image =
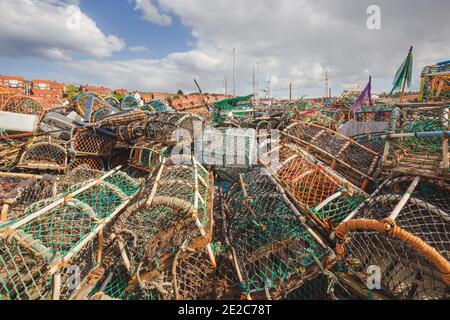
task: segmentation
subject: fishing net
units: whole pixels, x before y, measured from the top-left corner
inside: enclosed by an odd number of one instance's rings
[[[300,209],[319,223],[322,227],[329,232],[333,229],[366,198],[366,194],[341,177],[334,173],[329,169],[309,159],[304,155],[294,146],[282,145],[280,152],[282,163],[272,170],[274,176],[283,186],[286,190],[295,200]]]
[[[131,275],[136,275],[134,282],[129,284],[128,291],[133,292],[143,287],[145,292],[160,287],[165,288],[169,282],[165,278],[170,274],[170,267],[176,253],[177,249],[184,246],[194,250],[199,250],[206,247],[209,263],[215,266],[215,259],[211,248],[212,226],[212,177],[194,158],[184,157],[184,161],[190,161],[190,164],[180,165],[175,164],[169,160],[163,160],[157,175],[153,180],[151,190],[144,190],[138,198],[137,202],[130,206],[120,217],[114,228],[118,250],[125,266]]]
[[[67,169],[68,156],[66,146],[66,142],[62,140],[56,139],[51,136],[45,136],[31,140],[25,147],[17,166],[17,168],[27,169],[46,170],[63,171]]]
[[[324,265],[331,261],[326,261],[330,252],[324,244],[317,241],[317,236],[308,228],[299,215],[298,211],[293,211],[293,206],[287,200],[267,174],[263,174],[259,168],[249,173],[242,175],[239,183],[233,185],[227,195],[228,217],[228,238],[235,254],[236,268],[241,284],[241,289],[244,295],[260,298],[280,299],[301,286],[305,280],[310,279],[320,274],[319,270],[314,258],[320,259]]]
[[[113,149],[116,143],[116,140],[113,140],[95,133],[95,132],[88,129],[76,129],[73,133],[70,142],[71,147],[71,151],[77,156],[107,156],[111,155]]]
[[[101,244],[103,240],[103,229],[115,215],[119,213],[136,194],[140,187],[139,183],[121,172],[111,171],[97,180],[89,180],[73,186],[66,192],[51,198],[34,203],[25,210],[23,218],[6,224],[0,227],[0,248],[1,252],[0,265],[0,296],[2,300],[17,299],[31,300],[36,299],[68,299],[82,285],[76,279],[82,280],[94,270],[95,263],[101,260]],[[96,242],[97,235],[101,241]]]
[[[296,144],[323,162],[342,175],[352,183],[364,190],[368,187],[373,187],[375,182],[373,177],[379,162],[381,158],[379,154],[338,133],[317,125],[299,121],[297,121],[286,128],[283,132],[282,137],[282,142]]]
[[[446,299],[450,298],[449,285],[450,281],[449,276],[450,272],[449,253],[450,246],[449,209],[448,201],[450,194],[450,186],[445,182],[422,177],[406,176],[392,177],[385,181],[369,199],[355,211],[353,219],[343,223],[335,230],[338,241],[336,251],[350,274],[354,274],[361,283],[367,283],[369,276],[368,268],[374,266],[380,269],[381,274],[379,291],[391,298],[402,299]]]

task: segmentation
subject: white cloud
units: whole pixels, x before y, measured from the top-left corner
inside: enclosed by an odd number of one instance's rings
[[[326,1],[322,0],[246,0],[234,1],[231,5],[229,0],[159,0],[157,8],[154,1],[135,1],[145,13],[144,5],[149,7],[149,20],[160,25],[169,25],[171,20],[169,14],[180,17],[183,24],[192,30],[192,36],[196,41],[192,49],[182,52],[174,52],[161,59],[100,60],[96,59],[67,61],[64,65],[82,83],[88,82],[132,89],[167,91],[197,91],[192,79],[196,78],[204,91],[223,91],[224,78],[228,78],[228,91],[232,90],[231,62],[232,48],[236,47],[236,72],[237,94],[251,93],[253,65],[259,62],[259,86],[261,90],[271,81],[272,91],[287,95],[287,89],[292,81],[295,94],[320,95],[324,93],[324,71],[327,69],[333,93],[359,84],[364,87],[370,73],[373,78],[374,92],[389,91],[394,74],[406,55],[410,45],[414,45],[414,75],[413,88],[418,89],[420,71],[425,65],[449,58],[450,46],[448,39],[450,24],[446,23],[450,4],[449,0],[434,0],[432,5],[422,0],[379,0],[382,23],[381,30],[368,31],[366,24],[367,15],[366,10],[373,0]],[[66,54],[67,47],[58,46],[47,31],[46,40],[40,35],[39,42],[27,41],[26,51],[42,49],[41,55],[56,56]],[[35,22],[27,22],[27,30],[10,31],[26,35],[40,25]],[[83,43],[81,37],[74,41],[72,51]],[[97,47],[93,56],[104,56]],[[0,52],[8,49],[1,48]]]
[[[135,10],[139,10],[142,11],[143,16],[142,14],[143,19],[161,26],[166,26],[171,25],[172,21],[171,17],[165,14],[161,13],[154,3],[154,0],[135,0]]]
[[[130,46],[132,47],[128,47],[128,49],[130,52],[137,53],[148,53],[150,51],[147,47],[143,46]]]
[[[80,10],[76,1],[71,1],[71,6],[57,0],[1,0],[0,5],[0,11],[2,15],[0,22],[0,56],[34,56],[54,60],[70,60],[74,54],[81,54],[100,58],[110,56],[115,52],[123,50],[125,45],[123,40],[113,35],[106,35],[99,29],[94,21]]]

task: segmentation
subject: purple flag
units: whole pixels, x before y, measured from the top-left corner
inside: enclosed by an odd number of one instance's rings
[[[357,98],[352,107],[353,117],[354,115],[354,120],[356,120],[356,114],[361,108],[365,101],[369,100],[369,103],[372,104],[371,97],[371,75],[369,78],[369,81],[367,85],[358,98]]]

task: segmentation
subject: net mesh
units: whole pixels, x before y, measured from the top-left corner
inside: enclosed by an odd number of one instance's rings
[[[10,221],[0,227],[0,244],[2,255],[0,296],[4,299],[51,299],[53,284],[52,275],[59,270],[61,274],[61,299],[68,299],[78,286],[72,286],[71,267],[75,267],[75,271],[81,280],[89,274],[96,264],[96,243],[95,236],[100,231],[99,224],[108,222],[110,217],[118,213],[121,209],[139,190],[139,182],[132,179],[122,172],[117,172],[98,181],[91,186],[87,184],[95,181],[89,180],[69,187],[67,191],[54,197],[39,201],[30,205],[24,212],[23,216],[27,220],[20,220]],[[69,197],[71,199],[53,208],[47,206],[65,197],[70,193],[79,190],[83,187],[87,189]],[[65,264],[56,263],[63,258]],[[36,216],[28,218],[32,213]],[[59,266],[55,272],[54,266]]]
[[[123,243],[126,257],[129,273],[138,277],[139,281],[127,289],[131,292],[137,291],[140,285],[151,291],[160,287],[159,294],[167,291],[160,289],[165,288],[170,281],[165,278],[169,276],[171,263],[178,249],[184,245],[196,250],[204,247],[211,241],[211,209],[207,209],[212,200],[210,194],[209,173],[188,156],[184,160],[191,163],[182,165],[164,161],[159,170],[157,175],[150,183],[151,188],[144,189],[133,205],[129,207],[114,226],[114,231],[118,239],[118,244]],[[167,293],[159,298],[167,298],[171,295]],[[151,205],[146,205],[148,200]],[[197,225],[195,217],[198,217]]]
[[[344,244],[345,252],[345,261],[350,273],[355,273],[364,284],[367,280],[368,276],[366,269],[370,266],[379,266],[381,273],[381,291],[392,297],[400,299],[449,299],[449,286],[444,282],[442,270],[433,262],[427,253],[406,241],[412,235],[422,240],[448,263],[449,257],[449,239],[450,235],[448,209],[448,199],[450,190],[449,185],[443,182],[422,177],[418,185],[414,190],[406,203],[401,209],[395,221],[396,228],[406,231],[410,234],[407,238],[398,236],[394,237],[392,233],[371,229],[351,229],[346,236],[348,242]],[[356,213],[355,222],[364,219],[372,219],[378,221],[384,221],[397,205],[415,177],[407,176],[389,178]],[[447,265],[447,274],[450,270]]]
[[[313,256],[325,258],[327,253],[299,221],[299,219],[285,202],[272,181],[258,169],[242,176],[242,181],[232,186],[228,194],[227,203],[229,207],[228,228],[229,241],[236,252],[236,259],[242,274],[241,289],[243,293],[264,297],[270,296],[278,297],[296,289],[302,285],[302,279],[318,274]]]
[[[50,136],[33,139],[25,147],[25,149],[21,156],[19,163],[17,165],[18,168],[63,171],[67,168],[68,156],[65,142],[54,138]]]
[[[283,145],[280,151],[283,161],[279,167],[274,171],[274,175],[282,184],[285,188],[298,202],[304,213],[312,216],[320,221],[323,228],[329,230],[333,229],[363,201],[367,196],[357,188],[328,169],[307,159],[293,146]]]
[[[368,183],[374,184],[373,177],[376,171],[378,163],[381,158],[376,152],[366,148],[352,140],[341,135],[324,127],[304,122],[299,121],[290,125],[284,130],[283,139],[283,143],[289,143],[296,144],[323,162],[342,175],[351,182],[364,190]]]
[[[87,129],[76,129],[71,140],[71,148],[74,153],[78,156],[110,156],[115,145],[116,141],[99,135]]]

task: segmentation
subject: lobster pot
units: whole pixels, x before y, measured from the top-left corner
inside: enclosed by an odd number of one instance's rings
[[[364,190],[368,187],[374,188],[375,184],[374,177],[379,161],[381,158],[379,154],[336,132],[314,124],[298,121],[293,123],[284,130],[282,134],[282,142],[295,144],[314,156],[342,175],[355,185]]]
[[[422,135],[426,132],[440,132],[450,130],[449,118],[450,108],[448,105],[437,107],[408,107],[402,108],[395,119],[397,124],[394,131],[400,134],[392,137],[387,135],[387,147],[384,154],[384,169],[406,173],[413,173],[419,171],[430,176],[436,176],[447,175],[446,170],[450,164],[444,162],[443,156],[448,153],[448,137],[432,136]]]
[[[5,103],[8,99],[17,94],[13,91],[5,88],[0,88],[0,111],[3,110]]]
[[[195,114],[183,112],[160,112],[149,116],[147,140],[152,143],[161,143],[165,145],[173,145],[177,143],[184,145],[190,145],[194,140],[196,134],[201,135],[204,123],[203,118]],[[197,126],[198,130],[193,130]]]
[[[450,187],[446,182],[422,177],[406,176],[399,176],[387,179],[368,200],[352,214],[351,220],[347,220],[338,227],[335,232],[338,242],[336,250],[342,263],[361,283],[365,284],[369,274],[376,270],[381,273],[379,289],[389,298],[426,300],[433,299],[449,299],[450,269],[449,256],[450,248],[449,207],[448,200],[450,196]]]
[[[290,145],[282,145],[280,149],[281,163],[271,170],[274,177],[278,180],[293,199],[301,211],[310,216],[325,230],[329,232],[337,226],[346,217],[363,202],[367,195],[349,182],[338,175],[328,168],[314,162],[312,158],[309,159],[294,146]]]
[[[127,165],[128,162],[130,157],[131,151],[132,150],[126,149],[117,149],[117,148],[113,150],[112,154],[107,161],[109,169],[113,169],[119,166],[119,165],[122,166]]]
[[[26,146],[16,167],[22,169],[40,170],[61,171],[65,171],[67,168],[68,156],[66,146],[64,141],[53,138],[50,136],[32,141]]]
[[[148,115],[144,111],[140,110],[129,110],[125,111],[106,116],[97,123],[98,126],[112,128],[112,129],[120,127],[127,127],[132,125],[136,125],[138,127],[145,128],[148,120]]]
[[[350,137],[358,143],[380,154],[382,154],[384,150],[385,141],[380,137],[384,134],[382,133],[372,133],[368,134],[363,134]]]
[[[130,292],[135,291],[141,286],[143,281],[154,282],[170,273],[170,267],[174,257],[174,248],[186,247],[196,250],[208,246],[208,253],[212,255],[212,251],[210,246],[212,225],[212,177],[196,160],[189,157],[191,165],[178,165],[170,164],[164,160],[150,190],[146,190],[140,195],[138,200],[121,215],[114,229],[123,262],[130,274],[136,276],[134,281],[129,288]],[[210,255],[209,264],[216,264]]]
[[[14,95],[4,102],[3,109],[2,111],[25,114],[34,115],[38,116],[39,120],[43,117],[45,113],[50,108],[46,104],[42,99],[32,97],[23,95]]]
[[[102,157],[84,156],[76,156],[71,162],[69,166],[69,170],[73,170],[77,169],[81,167],[86,167],[92,169],[90,170],[102,171],[106,169],[103,158]]]
[[[257,153],[258,145],[255,129],[237,129],[233,128],[220,130],[212,128],[208,128],[204,130],[201,138],[195,140],[195,152],[197,157],[202,163],[219,167],[236,168],[250,168],[257,164]]]
[[[330,252],[324,244],[318,242],[319,237],[312,232],[301,220],[301,216],[281,193],[282,189],[278,187],[270,178],[267,173],[262,174],[259,168],[241,176],[240,182],[232,186],[227,197],[227,205],[229,209],[227,222],[229,242],[235,254],[236,271],[241,282],[240,286],[244,296],[260,299],[264,298],[279,299],[302,286],[304,280],[320,275],[320,271],[315,259],[325,265],[332,262],[327,258]]]
[[[157,169],[161,161],[161,152],[163,148],[159,145],[152,145],[144,142],[136,145],[131,149],[129,157],[128,164],[132,167],[138,170],[149,173]]]
[[[135,109],[139,108],[139,104],[137,100],[134,96],[125,96],[122,100],[120,105],[120,109],[124,110]]]
[[[0,173],[0,206],[2,210],[2,213],[0,217],[0,222],[8,221],[18,219],[22,217],[26,208],[31,204],[35,202],[52,196],[54,191],[54,179],[48,176],[26,175],[10,173]]]
[[[119,100],[118,100],[114,97],[108,97],[104,98],[104,101],[111,105],[113,107],[117,109],[121,108],[120,107],[120,103]]]
[[[71,148],[76,156],[107,156],[111,155],[113,149],[117,141],[106,137],[101,136],[87,129],[77,129],[74,133],[71,140]]]
[[[105,109],[105,102],[97,98],[95,94],[94,93],[84,92],[80,92],[75,98],[73,109],[77,111],[81,116],[85,117],[86,112],[88,103],[89,97],[94,96],[91,112],[91,117],[95,115],[95,114],[100,115]]]
[[[73,186],[66,192],[51,198],[34,203],[26,209],[24,219],[0,227],[0,247],[2,251],[0,267],[1,282],[0,295],[3,299],[67,299],[75,297],[84,298],[75,294],[87,290],[93,282],[84,280],[90,273],[98,274],[100,270],[95,267],[102,257],[103,228],[112,220],[135,195],[139,188],[139,183],[122,173],[111,171],[97,180],[89,180]],[[69,197],[70,201],[64,201],[64,197]],[[98,236],[100,241],[95,241]]]

